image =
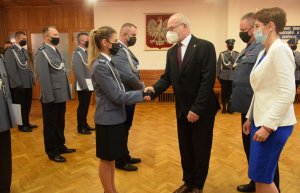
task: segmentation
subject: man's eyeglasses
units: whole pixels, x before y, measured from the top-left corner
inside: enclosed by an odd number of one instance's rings
[[[168,28],[166,29],[169,31],[173,31],[173,30],[181,25],[184,25],[184,23],[180,23],[182,24],[179,24],[175,26],[171,26]]]

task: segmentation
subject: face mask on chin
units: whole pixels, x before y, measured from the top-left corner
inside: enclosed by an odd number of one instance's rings
[[[136,37],[134,35],[133,37],[129,37],[131,38],[127,41],[128,47],[135,45],[136,41]]]
[[[109,50],[111,54],[112,55],[116,55],[118,52],[120,48],[120,44],[118,43],[111,43],[112,45],[111,49],[110,47]]]
[[[254,32],[254,34],[255,38],[257,43],[264,44],[267,38],[268,38],[268,34],[263,34],[261,29]]]
[[[232,51],[234,47],[233,45],[229,45],[228,48],[229,51]]]
[[[169,44],[173,44],[178,43],[179,37],[177,33],[172,31],[167,31],[166,38]]]
[[[84,47],[85,46],[87,49],[89,45],[89,41],[85,41]]]
[[[239,35],[240,39],[245,43],[248,43],[250,40],[252,36],[249,35],[248,32],[240,32]]]
[[[294,45],[292,46],[289,47],[294,51],[297,50],[297,45]]]
[[[26,45],[27,43],[27,41],[25,40],[21,40],[20,43],[21,48],[22,47]]]
[[[51,37],[51,41],[50,42],[55,46],[57,46],[59,44],[60,38],[56,37]]]

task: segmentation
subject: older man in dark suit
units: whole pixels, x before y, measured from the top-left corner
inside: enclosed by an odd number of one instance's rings
[[[183,15],[178,13],[171,16],[168,21],[168,31],[166,37],[169,43],[175,44],[167,53],[167,60],[165,72],[157,82],[151,87],[144,88],[146,92],[156,92],[151,98],[162,94],[171,84],[174,90],[176,101],[176,109],[179,145],[180,150],[184,184],[175,191],[175,193],[202,193],[204,185],[208,172],[211,149],[212,145],[213,131],[215,115],[220,108],[218,101],[213,90],[216,74],[216,55],[214,46],[211,42],[197,38],[191,34],[189,20]]]

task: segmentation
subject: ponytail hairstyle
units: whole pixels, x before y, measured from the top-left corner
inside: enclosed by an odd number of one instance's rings
[[[109,26],[104,26],[102,27],[97,29],[93,29],[90,33],[89,41],[88,54],[88,66],[91,68],[93,64],[93,63],[100,55],[101,50],[103,49],[100,42],[101,42],[101,40],[105,39],[107,40],[111,38],[112,34],[117,33],[116,30]]]

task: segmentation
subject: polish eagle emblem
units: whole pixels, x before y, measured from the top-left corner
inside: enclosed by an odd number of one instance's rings
[[[167,27],[168,18],[164,20],[162,17],[158,17],[157,20],[153,19],[150,19],[147,24],[147,27],[146,32],[149,39],[149,43],[156,47],[160,48],[169,43],[167,41],[166,39]]]

